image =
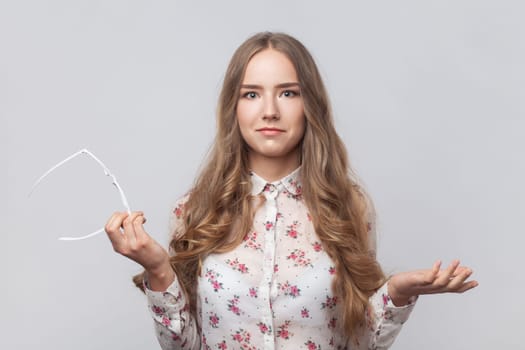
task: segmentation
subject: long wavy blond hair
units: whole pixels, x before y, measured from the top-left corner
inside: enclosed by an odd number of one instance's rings
[[[260,51],[271,48],[285,54],[293,64],[296,70],[304,103],[306,126],[301,148],[302,195],[311,215],[315,230],[328,254],[335,263],[336,273],[332,288],[341,307],[344,331],[347,336],[354,338],[359,327],[364,325],[370,296],[384,283],[385,277],[372,252],[375,247],[370,247],[370,241],[367,214],[372,208],[349,165],[345,146],[335,130],[327,93],[313,58],[300,42],[287,34],[264,32],[250,37],[235,52],[226,71],[217,109],[217,133],[212,147],[202,170],[195,182],[184,206],[183,225],[170,242],[171,264],[189,301],[192,312],[196,315],[197,281],[203,260],[210,254],[230,251],[239,245],[252,226],[254,209],[248,163],[248,149],[241,135],[236,115],[236,108],[245,71],[250,59]],[[135,278],[137,285],[141,285],[140,278]]]

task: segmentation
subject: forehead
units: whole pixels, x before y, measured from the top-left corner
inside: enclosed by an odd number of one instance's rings
[[[290,59],[284,54],[276,50],[270,48],[262,51],[254,55],[250,60],[247,65],[243,81],[244,84],[261,84],[265,83],[269,84],[274,83],[278,84],[284,82],[297,82],[298,80],[297,74],[294,66]]]

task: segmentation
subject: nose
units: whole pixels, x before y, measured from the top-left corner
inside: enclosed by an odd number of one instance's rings
[[[263,120],[279,120],[280,118],[279,110],[276,102],[274,98],[269,96],[264,100]]]

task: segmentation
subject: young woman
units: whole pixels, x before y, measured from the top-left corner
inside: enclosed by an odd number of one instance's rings
[[[145,232],[143,212],[115,213],[108,221],[105,228],[115,250],[142,265],[146,272],[134,278],[137,285],[145,290],[161,347],[169,349],[387,349],[408,317],[418,295],[424,294],[466,291],[476,286],[478,282],[467,280],[472,271],[455,261],[443,270],[437,261],[431,269],[401,273],[386,279],[375,257],[374,211],[371,203],[350,169],[345,148],[334,127],[327,94],[313,59],[301,43],[286,34],[265,32],[253,36],[243,43],[234,54],[225,75],[217,113],[217,135],[207,163],[190,191],[174,209],[173,235],[169,253]]]

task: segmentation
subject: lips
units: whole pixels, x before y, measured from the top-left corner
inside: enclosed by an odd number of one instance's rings
[[[277,128],[273,128],[265,127],[266,128],[262,128],[255,130],[258,131],[267,131],[280,132],[284,132],[284,130],[282,129]]]
[[[282,133],[286,131],[285,130],[277,128],[276,128],[264,127],[266,128],[262,128],[255,130],[266,136],[274,136]]]

